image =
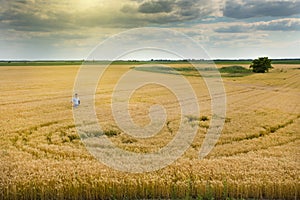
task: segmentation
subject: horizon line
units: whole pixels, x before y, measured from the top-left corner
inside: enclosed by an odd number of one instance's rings
[[[151,59],[143,60],[139,59],[113,60],[108,60],[87,59],[89,60],[81,59],[6,59],[0,60],[0,62],[63,62],[61,61],[68,62],[114,62],[118,61],[127,62],[141,62],[168,61],[172,62],[173,61],[249,61],[254,59],[252,58],[215,58],[213,59]],[[299,58],[268,58],[271,60],[300,60],[300,56]],[[268,57],[266,56],[260,56],[263,57]]]

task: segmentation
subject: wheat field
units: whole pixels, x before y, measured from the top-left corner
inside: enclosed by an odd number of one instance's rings
[[[196,92],[201,110],[198,117],[189,117],[188,122],[200,127],[190,147],[183,156],[170,165],[157,171],[144,173],[128,173],[115,170],[99,162],[88,152],[77,133],[73,117],[71,101],[75,79],[80,66],[0,66],[0,199],[181,199],[185,198],[198,199],[300,199],[300,193],[300,98],[299,65],[274,64],[271,72],[263,74],[250,74],[246,76],[223,76],[227,99],[226,106],[227,112],[222,134],[216,145],[209,155],[201,160],[197,158],[212,116],[210,97],[204,81],[198,76],[185,76]],[[149,123],[148,110],[151,105],[158,103],[166,107],[167,113],[167,123],[159,133],[152,138],[142,139],[132,137],[122,132],[114,121],[111,110],[111,95],[115,84],[122,75],[133,67],[132,65],[111,65],[100,81],[96,93],[96,113],[104,133],[115,145],[124,150],[143,153],[154,152],[166,145],[178,131],[179,107],[174,94],[162,87],[151,84],[141,88],[135,92],[130,100],[129,110],[135,123],[143,126]],[[184,64],[172,64],[176,68],[182,68]],[[221,64],[217,67],[225,67]]]

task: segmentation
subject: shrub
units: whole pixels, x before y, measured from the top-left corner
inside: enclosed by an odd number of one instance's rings
[[[253,72],[258,73],[263,73],[268,72],[269,69],[274,67],[271,66],[271,60],[268,59],[268,57],[260,57],[260,58],[253,60],[250,66],[251,69],[252,67]]]

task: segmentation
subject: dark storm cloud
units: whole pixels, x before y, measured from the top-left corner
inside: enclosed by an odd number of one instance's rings
[[[188,0],[190,1],[184,0],[148,0],[144,1],[138,0],[132,0],[138,5],[132,5],[126,4],[121,10],[122,12],[127,13],[129,12],[138,13],[137,17],[144,20],[146,22],[161,24],[165,24],[173,22],[184,22],[190,20],[206,17],[211,14],[216,10],[211,1],[207,0]]]
[[[148,1],[143,3],[139,6],[138,11],[141,13],[168,13],[172,11],[172,1],[168,0],[163,0],[159,1]]]
[[[237,25],[233,25],[224,27],[221,27],[215,30],[215,32],[222,33],[241,33],[245,32],[262,31],[300,31],[300,19],[296,18],[292,18],[290,19],[284,19],[274,20],[266,22],[258,22],[246,24]]]
[[[59,11],[61,10],[48,9],[44,9],[52,5],[46,1],[39,1],[37,4],[35,1],[21,0],[17,1],[1,1],[2,5],[2,9],[0,11],[0,19],[1,27],[5,27],[20,31],[33,31],[31,32],[39,31],[44,32],[56,30],[63,29],[70,27],[72,27],[70,23],[70,15]]]
[[[239,19],[258,17],[266,16],[275,17],[283,17],[290,16],[298,14],[300,14],[300,1],[268,1],[248,0],[244,0],[240,1],[234,0],[227,0],[223,11],[223,15],[227,17]]]

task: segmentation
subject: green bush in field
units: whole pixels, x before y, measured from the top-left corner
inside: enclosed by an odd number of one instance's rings
[[[257,59],[253,60],[250,66],[251,69],[252,67],[253,72],[258,73],[263,73],[268,72],[270,68],[274,68],[271,65],[271,60],[266,57],[260,57]]]
[[[251,73],[251,71],[250,70],[245,68],[241,66],[231,66],[227,67],[223,67],[218,70],[222,73]]]

